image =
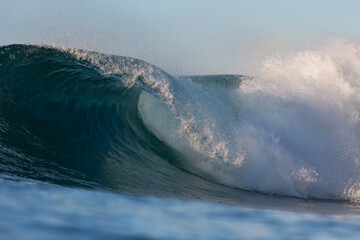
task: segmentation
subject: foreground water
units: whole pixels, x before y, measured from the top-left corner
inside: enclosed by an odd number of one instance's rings
[[[336,41],[323,49],[301,52],[288,59],[271,59],[264,63],[263,72],[253,78],[237,75],[173,77],[160,69],[140,60],[80,50],[28,45],[0,46],[0,232],[3,239],[203,239],[356,239],[360,231],[359,209],[360,191],[360,80],[360,46],[342,41]]]
[[[360,226],[360,217],[349,215],[325,215],[316,213],[290,212],[271,210],[263,210],[202,201],[165,199],[150,197],[138,197],[80,189],[72,189],[34,182],[25,182],[19,179],[6,180],[2,178],[0,188],[0,239],[148,239],[358,239]],[[336,210],[336,204],[332,205]]]

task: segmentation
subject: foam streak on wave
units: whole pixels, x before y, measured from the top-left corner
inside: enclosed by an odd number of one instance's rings
[[[214,134],[214,125],[201,121],[196,121],[200,117],[197,112],[202,109],[197,108],[187,101],[197,94],[194,92],[188,92],[187,88],[189,87],[187,81],[175,78],[158,68],[139,60],[130,58],[107,55],[75,49],[62,48],[63,51],[70,53],[80,61],[89,61],[92,65],[97,66],[101,74],[115,76],[121,76],[121,82],[129,88],[136,86],[144,90],[144,94],[147,93],[161,100],[161,102],[165,103],[172,114],[172,118],[175,118],[179,123],[176,133],[180,138],[184,136],[187,142],[187,147],[183,146],[182,151],[192,151],[192,157],[201,158],[205,156],[207,161],[210,159],[216,159],[215,163],[220,163],[224,161],[228,161],[228,150],[224,142],[220,139],[215,139],[218,134]],[[153,111],[152,107],[148,106],[148,110]]]

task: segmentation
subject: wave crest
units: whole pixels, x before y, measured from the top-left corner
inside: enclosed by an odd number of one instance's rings
[[[183,190],[192,182],[180,183],[184,173],[172,165],[216,182],[233,187],[266,193],[309,198],[359,200],[360,190],[360,124],[360,46],[337,38],[321,49],[300,52],[289,58],[271,58],[267,60],[258,76],[252,78],[234,75],[228,76],[207,76],[173,77],[161,70],[140,60],[72,49],[17,45],[2,47],[0,51],[1,88],[0,97],[1,154],[7,159],[11,156],[15,159],[44,159],[56,158],[60,167],[68,166],[66,161],[76,161],[72,168],[77,171],[85,165],[80,159],[91,158],[103,172],[90,176],[107,179],[106,184],[126,189],[132,189],[126,179],[132,179],[136,176],[146,182],[156,180],[162,186],[170,185]],[[88,146],[76,151],[69,150],[71,144],[78,146]],[[113,162],[127,162],[123,168]],[[120,172],[121,178],[115,176],[114,168]],[[144,177],[142,170],[150,175]],[[12,139],[20,139],[18,144]],[[22,115],[24,108],[28,113]],[[35,124],[41,120],[43,125]],[[85,148],[91,155],[84,153]],[[98,151],[90,151],[91,147]]]

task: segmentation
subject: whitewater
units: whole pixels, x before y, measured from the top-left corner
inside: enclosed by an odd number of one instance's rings
[[[84,239],[117,236],[136,240],[148,235],[157,239],[230,239],[251,235],[252,239],[284,239],[291,234],[305,234],[303,239],[337,236],[350,239],[356,237],[359,221],[358,217],[360,194],[360,45],[341,38],[328,40],[322,47],[295,53],[286,57],[275,56],[266,59],[259,70],[252,76],[237,75],[173,76],[155,66],[137,59],[57,46],[39,45],[8,45],[0,47],[0,207],[3,213],[0,222],[11,221],[8,230],[0,231],[0,236],[10,239],[17,239],[16,227],[25,229],[44,239],[53,236],[51,228],[60,233],[59,239],[74,236],[62,229],[71,229]],[[202,223],[199,228],[189,225],[187,231],[176,225],[176,221],[184,223],[194,219]],[[246,227],[238,228],[241,221],[258,226],[263,231],[249,234]],[[322,230],[328,224],[344,228],[344,232],[333,230],[324,235]],[[152,216],[157,216],[158,231],[152,231],[149,223]],[[206,235],[202,228],[210,225],[213,230]],[[288,235],[282,235],[280,229],[290,228]],[[17,222],[19,215],[31,216]],[[87,223],[81,227],[74,219]],[[292,218],[293,224],[282,220]],[[171,221],[173,228],[164,227]],[[40,231],[42,225],[50,231]],[[124,215],[132,224],[125,222]],[[131,209],[142,209],[135,213]]]
[[[259,75],[252,78],[242,78],[242,83],[237,87],[230,88],[219,83],[193,81],[189,78],[180,78],[173,87],[181,93],[182,109],[187,108],[186,117],[172,109],[172,105],[166,102],[162,104],[149,94],[142,93],[139,104],[141,114],[147,126],[160,138],[187,156],[188,170],[225,185],[259,192],[308,198],[359,200],[359,148],[359,110],[360,50],[359,46],[340,40],[334,40],[321,50],[300,52],[286,59],[272,58],[265,61]]]

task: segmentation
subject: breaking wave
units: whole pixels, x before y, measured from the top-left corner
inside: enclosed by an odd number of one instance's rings
[[[264,62],[262,69],[256,77],[232,75],[175,77],[141,60],[73,49],[26,45],[12,45],[0,47],[0,170],[2,174],[12,175],[65,185],[112,189],[133,193],[185,196],[195,196],[220,189],[226,186],[264,193],[305,198],[350,200],[358,201],[360,197],[360,46],[337,38],[320,49],[300,52],[288,58],[271,58]]]

